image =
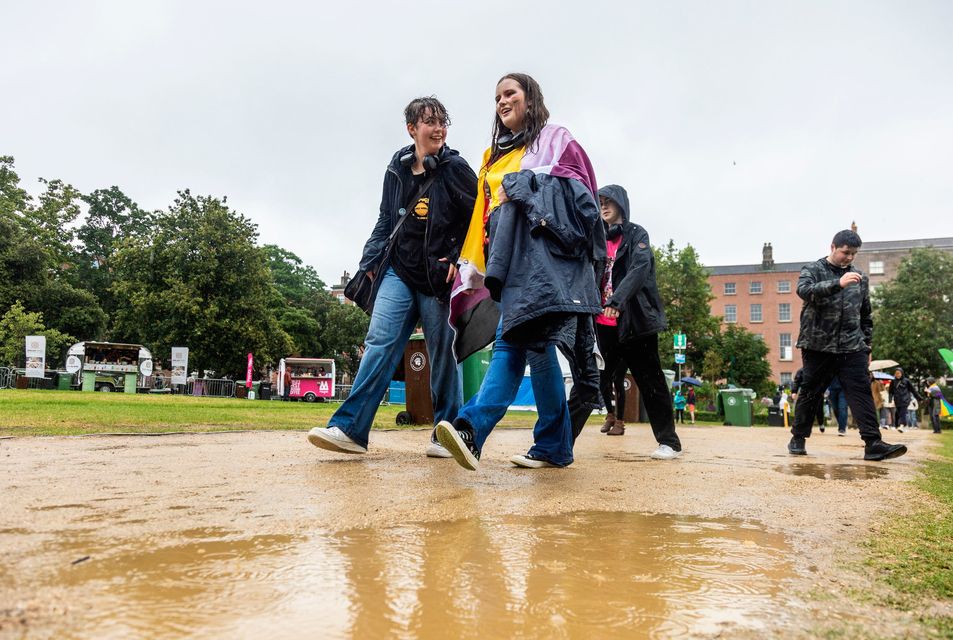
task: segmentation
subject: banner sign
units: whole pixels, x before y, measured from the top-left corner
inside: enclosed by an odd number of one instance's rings
[[[253,354],[248,352],[248,360],[246,376],[246,388],[251,389],[253,385],[252,379],[253,375]]]
[[[39,378],[45,377],[45,361],[46,341],[45,336],[26,336],[25,340],[26,346],[26,377]]]
[[[172,347],[171,364],[171,384],[179,384],[183,385],[187,383],[188,359],[189,349],[185,347]]]

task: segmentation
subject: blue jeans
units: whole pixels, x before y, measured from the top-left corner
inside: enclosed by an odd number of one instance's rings
[[[329,420],[329,426],[337,427],[357,443],[366,447],[374,416],[395,371],[404,354],[404,349],[419,320],[422,325],[430,359],[430,379],[435,421],[452,420],[458,413],[462,404],[462,379],[452,351],[453,332],[448,320],[450,307],[433,297],[411,290],[391,268],[385,272],[376,297],[365,343],[365,351],[352,387],[351,393]]]
[[[550,345],[543,352],[536,352],[514,346],[502,339],[502,322],[498,327],[492,357],[480,390],[463,408],[458,416],[473,426],[475,446],[481,451],[489,434],[503,417],[516,396],[528,361],[531,371],[531,381],[538,412],[538,419],[534,428],[534,444],[528,453],[532,456],[559,466],[567,466],[573,462],[572,447],[572,433],[562,374],[554,346]]]

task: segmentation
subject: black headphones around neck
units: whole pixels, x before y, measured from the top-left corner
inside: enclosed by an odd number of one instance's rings
[[[607,239],[612,240],[622,235],[624,228],[624,224],[615,224],[611,225],[606,225],[606,235]]]
[[[525,135],[525,131],[521,131],[514,133],[510,132],[502,135],[497,138],[497,146],[500,150],[507,151],[522,145]]]
[[[446,145],[443,145],[436,155],[426,155],[423,159],[422,163],[426,171],[433,171],[443,159],[445,153]],[[399,158],[400,164],[405,167],[409,167],[413,165],[416,160],[415,148],[412,146],[408,152]]]

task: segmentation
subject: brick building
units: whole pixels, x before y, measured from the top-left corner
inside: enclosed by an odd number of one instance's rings
[[[801,267],[811,260],[787,263],[774,263],[772,243],[765,243],[762,249],[762,262],[758,264],[715,266],[708,267],[710,284],[714,298],[711,303],[711,314],[722,317],[724,323],[735,323],[762,337],[769,348],[768,358],[774,380],[783,384],[789,383],[801,365],[800,351],[795,347],[799,331],[799,320],[802,302],[795,292]],[[953,252],[953,238],[933,238],[908,240],[864,242],[854,261],[854,265],[869,276],[872,291],[895,277],[901,261],[914,249],[930,247]]]

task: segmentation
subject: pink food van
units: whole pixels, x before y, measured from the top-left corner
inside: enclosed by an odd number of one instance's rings
[[[308,402],[322,402],[334,397],[335,389],[335,363],[333,359],[317,358],[285,358],[280,361],[278,375],[278,397],[284,397],[284,374],[287,369],[291,374],[290,399],[302,399]]]

